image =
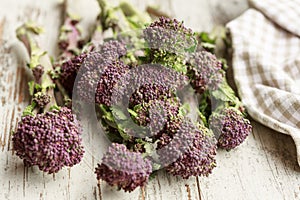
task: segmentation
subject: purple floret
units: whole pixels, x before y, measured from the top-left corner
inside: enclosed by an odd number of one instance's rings
[[[163,100],[152,100],[147,103],[143,103],[136,107],[135,111],[137,115],[135,119],[136,119],[138,125],[143,126],[149,126],[151,132],[147,136],[152,137],[150,136],[154,136],[157,138],[161,137],[162,134],[167,133],[173,135],[175,131],[180,125],[181,119],[182,121],[182,116],[179,115],[180,101],[178,98],[171,98]]]
[[[60,80],[61,83],[66,90],[70,94],[72,94],[73,86],[78,72],[87,55],[88,54],[84,53],[70,59],[66,61],[61,65]]]
[[[203,50],[195,53],[189,58],[188,63],[188,75],[191,80],[191,84],[196,91],[197,92],[201,94],[205,91],[208,90],[217,90],[220,84],[223,80],[225,75],[224,71],[222,69],[222,64],[216,57],[216,56],[208,52]]]
[[[86,71],[92,71],[104,65],[116,60],[120,57],[126,54],[126,49],[125,45],[115,40],[106,42],[99,47],[99,51],[95,52],[83,53],[68,60],[64,62],[61,66],[60,80],[65,89],[71,94],[73,89],[75,79],[78,74],[80,68],[83,67],[81,71],[80,76],[84,76]],[[86,58],[88,60],[85,62]]]
[[[100,48],[99,52],[103,55],[105,59],[114,60],[115,60],[125,55],[126,55],[127,51],[126,46],[122,43],[116,40],[111,40],[106,42],[102,45],[100,45]]]
[[[42,75],[44,74],[44,67],[42,65],[38,65],[32,69],[33,77],[34,75],[35,82],[40,83]]]
[[[18,124],[17,129],[13,136],[13,147],[16,153],[24,162],[28,166],[38,166],[40,170],[50,173],[56,173],[65,166],[72,166],[79,163],[83,157],[84,151],[82,144],[81,133],[81,127],[70,109],[64,107],[59,110],[50,111],[43,114],[38,114],[35,116],[25,116]]]
[[[249,120],[243,117],[236,109],[232,108],[226,108],[221,111],[221,113],[213,113],[210,118],[209,123],[210,121],[210,128],[211,128],[218,139],[218,146],[227,150],[233,149],[242,143],[252,131],[252,127]]]
[[[196,43],[193,38],[193,34],[192,30],[185,27],[182,22],[180,22],[176,19],[171,19],[164,17],[160,17],[158,20],[152,23],[143,31],[144,37],[148,44],[150,48],[155,49],[164,50],[171,53],[178,53],[183,50],[187,49]]]
[[[152,171],[152,167],[150,161],[142,157],[141,153],[135,152],[131,152],[127,149],[125,145],[121,144],[113,143],[108,150],[102,159],[102,163],[98,165],[95,171],[98,180],[101,179],[107,182],[111,186],[116,186],[120,189],[130,192],[137,188],[137,187],[141,187],[145,186],[148,180],[149,176]]]
[[[77,91],[80,97],[84,100],[91,103],[103,104],[109,106],[111,105],[111,98],[113,91],[113,89],[120,78],[129,70],[129,66],[125,65],[122,61],[113,61],[109,63],[100,63],[98,68],[93,68],[95,69],[85,71],[83,75],[80,77],[77,88]]]
[[[212,172],[212,170],[216,165],[215,154],[216,156],[216,141],[211,132],[205,127],[201,125],[195,126],[187,119],[181,123],[181,127],[173,137],[165,133],[160,139],[158,146],[158,154],[160,158],[161,163],[166,167],[166,171],[171,174],[175,176],[180,176],[185,179],[189,178],[191,176],[198,176],[202,175],[207,176]]]
[[[50,104],[51,98],[48,94],[46,94],[41,92],[37,92],[39,93],[34,94],[33,99],[33,101],[37,103],[37,104],[40,108],[44,108],[49,102]]]
[[[146,64],[144,65],[138,66],[131,69],[130,72],[123,76],[123,78],[119,80],[119,87],[114,88],[114,93],[113,102],[116,103],[125,99],[129,101],[129,107],[132,108],[136,105],[144,103],[147,103],[152,100],[165,100],[163,99],[174,97],[174,93],[178,90],[182,89],[187,83],[187,78],[174,70],[167,68],[157,64]]]

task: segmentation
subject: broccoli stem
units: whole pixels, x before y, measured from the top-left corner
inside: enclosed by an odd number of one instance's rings
[[[59,42],[58,44],[61,51],[60,54],[60,59],[58,60],[63,60],[68,59],[74,56],[74,55],[78,55],[81,51],[83,41],[82,36],[82,32],[80,28],[80,25],[81,17],[74,13],[73,9],[72,8],[72,4],[68,4],[68,0],[65,0],[63,4],[63,16],[64,21],[60,29]]]
[[[108,4],[106,0],[98,0],[99,8],[100,6],[101,11],[98,17],[100,22],[101,22],[102,31],[105,31],[111,28],[115,34],[122,32],[131,30],[135,28],[143,28],[145,24],[150,23],[151,19],[149,15],[148,14],[139,12],[133,5],[125,1],[121,2],[118,6],[114,7]]]
[[[32,97],[36,97],[41,95],[45,96],[49,98],[45,104],[47,105],[43,106],[39,105],[39,103],[33,103],[33,101],[31,105],[32,109],[32,114],[36,114],[42,107],[44,112],[52,109],[52,107],[56,106],[56,101],[54,95],[54,91],[55,85],[50,76],[49,73],[53,68],[50,58],[46,51],[42,50],[39,46],[38,41],[37,43],[36,36],[42,32],[42,28],[37,26],[32,23],[26,23],[19,27],[16,32],[19,40],[24,44],[26,48],[30,58],[29,67],[35,76],[35,69],[41,68],[40,72],[39,77],[35,77],[35,80],[33,84],[33,88]]]

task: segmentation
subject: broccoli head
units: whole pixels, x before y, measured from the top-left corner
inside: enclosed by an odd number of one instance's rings
[[[125,65],[122,61],[113,61],[109,63],[99,63],[99,65],[93,69],[85,71],[84,69],[83,74],[80,78],[78,82],[77,91],[79,96],[84,100],[91,103],[102,104],[109,106],[111,105],[111,96],[113,92],[113,88],[121,77],[129,70],[129,66]]]
[[[16,155],[22,159],[27,166],[38,166],[40,170],[50,173],[56,173],[65,166],[72,166],[80,162],[84,153],[81,136],[81,127],[70,109],[63,107],[59,110],[49,111],[43,114],[38,114],[35,116],[28,115],[22,118],[18,124],[17,129],[14,133],[12,138],[14,151],[16,151]]]
[[[81,76],[85,76],[85,72],[92,71],[100,67],[105,63],[107,64],[118,59],[120,57],[126,54],[126,49],[125,45],[115,40],[110,41],[106,42],[98,47],[97,51],[91,52],[85,52],[75,56],[63,62],[60,67],[59,71],[59,79],[64,88],[68,91],[69,94],[72,94],[74,83],[81,67],[83,67],[80,74]]]
[[[165,167],[166,171],[171,174],[175,176],[180,176],[186,179],[192,176],[198,176],[202,175],[206,176],[210,174],[212,170],[216,165],[215,154],[216,156],[216,141],[213,135],[209,129],[204,126],[199,124],[196,126],[188,119],[182,120],[182,122],[176,134],[172,136],[168,134],[163,134],[159,140],[157,153],[160,157],[160,161]]]
[[[102,159],[102,163],[98,165],[95,171],[98,180],[101,179],[105,181],[112,186],[116,186],[120,189],[130,192],[136,188],[145,186],[149,178],[150,173],[152,172],[152,168],[151,163],[149,160],[143,158],[141,153],[136,152],[132,152],[127,149],[125,145],[116,143],[113,143],[108,150]]]
[[[145,136],[158,138],[164,133],[167,133],[173,135],[176,129],[178,129],[182,119],[182,116],[179,111],[181,104],[179,98],[172,97],[174,98],[170,98],[162,100],[152,100],[147,103],[143,103],[135,106],[133,110],[134,114],[134,119],[139,126],[149,126],[149,131],[151,132]]]
[[[210,128],[211,128],[218,139],[218,146],[227,150],[233,149],[242,143],[252,131],[252,127],[249,120],[243,117],[242,115],[237,109],[228,107],[230,108],[225,108],[219,113],[214,113],[210,116],[209,123]]]
[[[188,60],[188,70],[187,74],[189,77],[191,81],[191,85],[192,85],[196,92],[202,94],[204,91],[209,90],[216,90],[222,82],[224,78],[225,74],[225,73],[222,69],[222,63],[217,59],[215,55],[212,54],[207,51],[203,50],[204,51],[199,51],[192,54]]]

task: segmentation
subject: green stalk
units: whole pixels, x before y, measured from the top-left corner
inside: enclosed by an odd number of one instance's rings
[[[28,65],[33,74],[36,69],[39,68],[43,69],[39,78],[35,77],[35,81],[30,81],[29,84],[30,94],[33,98],[31,105],[26,109],[26,113],[23,114],[28,116],[28,114],[32,115],[40,110],[46,111],[50,110],[54,107],[56,107],[56,101],[54,97],[54,91],[55,85],[52,80],[49,74],[53,68],[50,57],[47,52],[40,48],[38,43],[35,37],[44,32],[42,28],[30,22],[19,27],[16,31],[17,36],[20,41],[24,44],[30,57],[30,61]],[[39,103],[33,99],[42,95],[50,99],[47,101],[46,105],[42,106],[38,104]]]

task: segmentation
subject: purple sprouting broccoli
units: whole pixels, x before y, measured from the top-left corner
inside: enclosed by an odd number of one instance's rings
[[[22,117],[21,121],[17,124],[17,129],[14,133],[12,141],[13,141],[13,147],[16,152],[16,155],[23,159],[25,165],[30,166],[38,166],[40,170],[50,173],[56,173],[65,166],[71,167],[81,161],[84,152],[82,144],[81,133],[81,129],[78,122],[70,109],[63,106],[60,110],[55,110],[33,116],[29,115]]]
[[[82,32],[80,27],[81,25],[81,17],[75,14],[74,13],[74,5],[66,0],[64,0],[62,8],[64,21],[61,27],[60,28],[60,34],[58,40],[58,46],[60,50],[59,62],[61,62],[65,60],[67,60],[75,56],[80,54],[82,48],[84,43],[84,40],[82,36]]]
[[[159,65],[148,64],[137,67],[133,70],[135,75],[132,75],[127,83],[127,87],[128,91],[124,94],[130,95],[129,100],[129,107],[132,108],[136,105],[144,103],[147,103],[152,100],[165,100],[163,99],[174,97],[177,90],[181,90],[187,83],[187,78],[181,74],[171,69],[169,69]],[[130,88],[130,86],[139,86],[136,88]]]
[[[188,82],[186,77],[179,73],[171,69],[166,68],[157,64],[145,64],[131,68],[129,73],[125,74],[118,82],[118,87],[115,87],[113,94],[114,94],[113,101],[116,104],[124,99],[128,100],[129,108],[132,108],[138,104],[147,103],[152,100],[165,100],[163,99],[174,97],[176,92],[181,90]]]
[[[170,19],[165,17],[161,17],[156,21],[152,23],[144,29],[143,34],[146,41],[150,50],[148,54],[149,59],[152,63],[156,63],[173,69],[179,72],[186,73],[186,68],[185,61],[187,53],[195,51],[197,46],[197,42],[191,29],[186,28],[183,23],[175,19]]]
[[[222,108],[221,112],[215,112],[210,116],[209,121],[209,125],[210,129],[212,129],[215,135],[218,140],[218,146],[223,149],[230,150],[236,147],[242,143],[252,131],[252,127],[249,120],[245,118],[244,117],[240,112],[240,111],[235,108],[231,107],[228,107],[223,109]]]
[[[179,129],[175,135],[163,134],[159,140],[157,153],[160,157],[160,161],[165,168],[168,173],[175,176],[180,176],[185,179],[189,178],[191,176],[198,176],[202,175],[207,176],[212,172],[212,170],[216,165],[216,161],[215,159],[217,143],[215,138],[210,130],[204,126],[199,124],[197,126],[192,123],[189,119],[185,118],[182,122]]]
[[[172,97],[164,100],[155,99],[148,102],[144,102],[135,106],[130,112],[133,118],[137,125],[145,127],[145,126],[149,126],[148,132],[144,133],[143,135],[139,135],[140,138],[150,137],[159,138],[166,133],[170,135],[173,135],[179,127],[183,117],[180,112],[180,108],[181,104],[179,98]],[[139,134],[143,134],[140,131]]]
[[[30,56],[30,61],[29,66],[33,73],[37,67],[43,66],[43,73],[39,75],[39,82],[34,81],[29,83],[30,89],[30,93],[33,97],[31,105],[27,106],[23,113],[23,115],[17,126],[12,138],[13,146],[17,156],[21,158],[27,166],[38,166],[40,170],[50,173],[56,173],[65,166],[72,166],[79,163],[83,157],[84,151],[82,144],[81,134],[82,130],[80,125],[75,116],[69,108],[65,107],[59,108],[56,104],[54,93],[55,84],[53,83],[49,74],[52,68],[50,58],[47,53],[40,48],[35,40],[34,35],[39,34],[41,29],[33,24],[27,23],[17,29],[17,36],[25,45]]]
[[[85,58],[87,57],[87,53],[82,53],[82,54],[75,56],[68,60],[67,60],[61,64],[60,69],[59,76],[59,80],[62,85],[68,93],[70,95],[72,94],[74,83],[78,72],[83,63]]]
[[[102,104],[109,106],[111,105],[111,97],[113,92],[113,88],[121,77],[129,70],[129,66],[125,64],[121,61],[115,60],[117,61],[111,61],[107,60],[104,62],[100,61],[96,61],[94,68],[87,67],[82,68],[79,73],[80,77],[76,88],[78,93],[79,97],[86,101],[91,103]],[[97,57],[102,61],[102,55],[97,53]]]
[[[76,78],[80,70],[81,71],[82,72],[78,75],[85,76],[85,73],[89,73],[92,71],[96,70],[106,63],[108,64],[122,56],[126,54],[126,46],[121,43],[113,40],[106,42],[102,45],[100,45],[98,52],[88,52],[82,53],[67,60],[61,64],[60,69],[59,75],[59,79],[62,85],[71,96]],[[88,61],[85,62],[86,57]],[[79,69],[82,67],[84,68],[81,70]]]
[[[188,64],[188,70],[187,74],[191,80],[191,84],[197,93],[201,94],[207,90],[211,90],[210,91],[218,89],[219,85],[222,83],[225,76],[225,72],[222,69],[222,64],[216,57],[216,56],[208,52],[209,51],[201,50],[203,51],[198,51],[192,54],[189,58],[187,62]]]
[[[98,180],[100,179],[105,181],[111,186],[116,186],[120,189],[122,189],[127,192],[131,192],[138,187],[143,187],[147,182],[152,171],[152,167],[151,163],[148,159],[144,159],[141,153],[136,152],[132,152],[127,149],[125,145],[121,144],[113,143],[108,150],[102,159],[102,162],[97,167],[95,171]]]
[[[171,52],[172,53],[179,53],[179,51],[186,50],[189,46],[190,45],[196,45],[190,43],[191,41],[195,42],[193,40],[189,41],[188,39],[193,36],[193,33],[191,29],[186,28],[183,24],[183,22],[180,22],[176,19],[171,19],[164,17],[160,17],[158,20],[152,23],[146,28],[144,30],[144,37],[148,44],[150,48],[155,49],[159,49]]]

